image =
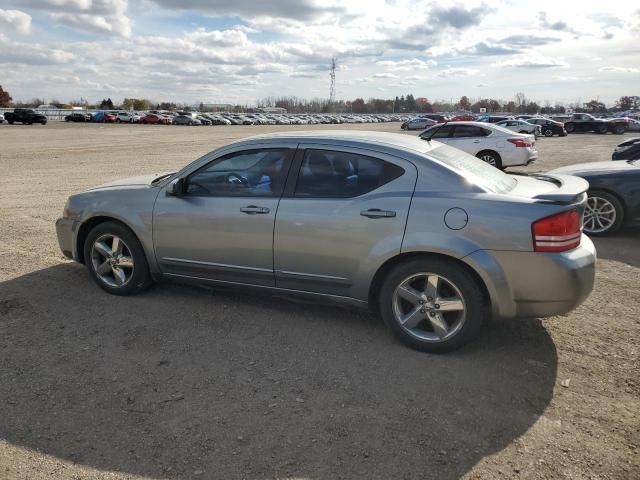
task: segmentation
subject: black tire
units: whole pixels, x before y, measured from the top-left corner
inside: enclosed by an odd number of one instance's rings
[[[41,124],[41,125],[45,125],[48,123],[46,121],[42,121]]]
[[[494,166],[499,169],[503,170],[503,167],[500,155],[496,152],[489,150],[484,150],[476,154],[476,157]]]
[[[572,123],[565,123],[565,131],[568,133],[573,133],[575,130],[575,125]]]
[[[443,353],[459,348],[476,337],[487,316],[487,307],[481,286],[466,268],[452,261],[440,259],[419,258],[401,263],[391,270],[383,281],[380,291],[379,300],[379,311],[387,327],[406,345],[420,351],[432,353]],[[462,295],[465,306],[464,320],[459,330],[445,340],[431,341],[420,338],[410,333],[399,324],[394,313],[393,302],[393,295],[398,285],[412,275],[423,272],[435,274],[445,278],[456,286]]]
[[[602,125],[598,125],[596,128],[596,133],[602,134],[606,134],[608,129],[607,126],[608,125],[603,124]]]
[[[530,133],[524,130],[522,130],[519,132],[518,133],[522,134],[526,134]]]
[[[121,122],[120,118],[117,118],[116,121],[116,123],[121,123]]]
[[[548,137],[552,137],[553,135],[553,130],[549,128],[548,128],[543,131],[544,136]]]
[[[598,190],[589,190],[587,193],[589,198],[595,198],[593,197],[601,198],[612,204],[616,212],[616,219],[612,225],[606,230],[599,232],[595,232],[589,229],[585,225],[584,232],[590,236],[606,236],[614,233],[621,228],[624,223],[624,208],[620,200],[614,195],[606,191]]]
[[[102,289],[111,294],[126,296],[134,295],[140,293],[151,285],[152,281],[143,247],[138,239],[130,229],[123,225],[117,222],[106,222],[98,225],[90,231],[85,241],[84,248],[84,257],[85,263],[90,275],[93,279]],[[130,251],[134,266],[131,277],[123,287],[115,287],[108,285],[100,279],[95,269],[92,259],[92,250],[94,242],[103,235],[115,235],[121,238]]]
[[[15,124],[14,123],[14,121],[10,120],[7,122],[11,125]]]
[[[623,124],[618,124],[613,127],[613,133],[619,135],[624,134],[626,130],[626,129]]]

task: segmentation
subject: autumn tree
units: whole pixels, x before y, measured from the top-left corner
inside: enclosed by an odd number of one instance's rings
[[[0,84],[0,107],[9,107],[13,99],[12,98],[7,91],[4,90]]]
[[[616,103],[616,107],[622,110],[635,110],[640,109],[640,96],[622,96]]]
[[[459,101],[457,105],[459,109],[467,111],[470,110],[472,105],[470,101],[467,96],[462,96]]]
[[[595,113],[602,113],[606,112],[606,105],[603,103],[597,100],[593,99],[588,102],[584,103],[584,108],[588,111]]]
[[[423,97],[420,97],[415,99],[416,106],[416,110],[419,112],[424,113],[432,113],[433,109],[432,105],[427,98]]]

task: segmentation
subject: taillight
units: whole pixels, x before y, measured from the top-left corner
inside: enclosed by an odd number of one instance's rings
[[[532,231],[534,251],[539,252],[561,252],[573,249],[580,245],[582,229],[582,217],[577,210],[571,210],[537,220],[532,225]]]
[[[530,147],[531,145],[528,140],[519,138],[509,138],[511,139],[507,139],[507,141],[513,144],[517,147],[522,147],[522,148],[526,147]]]
[[[564,123],[560,123],[559,125],[561,128],[565,128],[563,127],[565,126]]]

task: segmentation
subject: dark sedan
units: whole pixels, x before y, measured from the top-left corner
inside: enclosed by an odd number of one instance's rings
[[[527,122],[538,125],[540,126],[542,135],[549,137],[556,135],[563,136],[567,136],[567,133],[564,127],[563,123],[546,118],[531,118],[526,120]]]
[[[68,122],[91,122],[92,120],[92,115],[89,113],[84,113],[79,112],[75,113],[72,113],[64,117],[65,121]]]
[[[589,182],[588,199],[584,214],[584,232],[595,236],[611,234],[623,226],[640,226],[640,160],[627,160],[629,161],[583,163],[560,168],[549,172],[553,174],[557,173],[573,175],[583,178]]]
[[[640,137],[635,137],[637,138],[632,138],[625,141],[616,146],[612,155],[612,160],[636,160],[640,159]]]

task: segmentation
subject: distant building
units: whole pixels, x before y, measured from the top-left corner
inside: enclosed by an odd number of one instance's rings
[[[256,110],[264,113],[279,114],[286,114],[287,112],[288,111],[284,108],[280,107],[261,107],[256,109]]]
[[[230,104],[216,104],[204,103],[202,104],[197,104],[192,106],[192,109],[197,110],[201,109],[204,111],[214,111],[212,112],[221,111],[232,111],[234,108],[234,106]]]

